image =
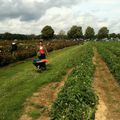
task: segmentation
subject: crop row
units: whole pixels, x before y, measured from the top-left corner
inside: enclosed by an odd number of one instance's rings
[[[106,43],[103,45],[103,43],[101,43],[102,47],[104,47],[111,51],[112,53],[118,57],[120,57],[120,42],[118,41],[114,42],[110,42]]]
[[[97,96],[96,96],[92,87],[93,79],[92,80],[94,70],[94,66],[92,62],[93,53],[92,51],[92,47],[89,45],[85,45],[78,54],[81,56],[79,59],[78,65],[75,67],[71,75],[69,76],[67,81],[66,81],[64,86],[58,95],[58,97],[56,101],[54,103],[51,110],[50,115],[51,119],[54,120],[90,120],[94,119],[94,115],[96,108],[97,100]]]
[[[113,47],[109,48],[111,47],[107,48],[107,49],[111,51],[112,53],[118,57],[120,57],[120,47],[111,46]]]
[[[97,44],[97,47],[98,51],[101,55],[104,60],[107,64],[111,72],[115,77],[118,81],[120,84],[120,57],[115,55],[116,54],[113,54],[112,50],[110,51],[108,51],[108,48],[103,45],[105,44]],[[115,45],[113,44],[111,44],[111,47],[115,47]],[[115,53],[115,50],[114,51]]]
[[[103,44],[104,43],[99,43],[99,45],[103,45],[101,46],[107,49],[112,52],[112,53],[118,57],[120,57],[120,42],[119,41],[116,41],[112,42],[107,42]]]
[[[0,50],[0,66],[4,66],[17,61],[23,60],[29,58],[30,58],[36,55],[36,47],[38,43],[39,45],[39,41],[33,41],[35,42],[31,41],[28,42],[24,41],[26,42],[22,41],[20,41],[22,42],[18,41],[18,49],[15,53],[15,55],[12,55],[10,51],[11,48],[10,43],[10,42],[5,41],[4,44],[2,43],[3,46],[0,46],[1,47]],[[48,51],[49,52],[54,50],[61,49],[65,47],[67,47],[78,44],[80,42],[74,41],[53,41],[49,42],[45,42],[46,47]]]

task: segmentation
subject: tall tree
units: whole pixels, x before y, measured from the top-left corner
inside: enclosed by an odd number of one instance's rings
[[[109,37],[115,39],[113,38],[117,38],[117,34],[113,33],[112,32],[109,36]]]
[[[94,29],[92,27],[88,26],[85,32],[85,38],[88,39],[93,39],[95,35]]]
[[[69,30],[67,34],[69,38],[75,39],[79,38],[77,39],[82,38],[83,38],[82,27],[80,26],[72,26],[70,30]]]
[[[6,32],[6,34],[5,32],[3,36],[4,38],[4,39],[8,40],[12,40],[12,34],[8,32]]]
[[[99,39],[108,38],[109,31],[107,27],[102,27],[98,32],[98,37]]]
[[[117,37],[120,39],[120,33],[116,35],[118,36]]]
[[[48,39],[52,39],[54,35],[54,31],[52,27],[47,25],[47,26],[44,27],[41,32],[42,34],[42,38],[48,40]]]

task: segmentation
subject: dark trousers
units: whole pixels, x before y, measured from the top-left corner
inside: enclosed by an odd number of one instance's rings
[[[46,59],[46,55],[45,54],[41,54],[40,57],[41,61],[43,59]],[[46,64],[47,63],[43,62],[41,63],[41,67],[46,69]]]

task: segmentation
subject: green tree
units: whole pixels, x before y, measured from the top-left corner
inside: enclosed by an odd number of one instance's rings
[[[54,36],[54,31],[52,27],[47,25],[47,26],[44,27],[41,32],[42,34],[42,38],[48,40],[48,39],[52,39]]]
[[[120,33],[116,35],[118,36],[117,37],[120,39]]]
[[[69,30],[67,34],[68,36],[68,38],[76,39],[79,38],[77,39],[82,38],[83,38],[82,27],[80,26],[72,26],[70,30]]]
[[[93,39],[95,35],[94,29],[92,27],[88,26],[85,32],[85,38],[88,39]]]
[[[98,32],[98,39],[108,38],[109,31],[107,27],[102,27]]]
[[[117,34],[113,33],[112,32],[109,36],[109,37],[115,39],[113,38],[117,38]]]
[[[8,32],[6,32],[5,34],[4,32],[3,38],[7,40],[12,40],[12,34]]]

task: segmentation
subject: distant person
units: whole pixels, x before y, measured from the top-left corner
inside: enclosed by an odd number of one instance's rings
[[[16,50],[17,52],[17,45],[16,40],[14,40],[11,45],[11,53],[14,57],[15,55]]]
[[[47,50],[44,44],[43,45],[43,41],[40,41],[38,47],[38,53],[39,55],[38,56],[40,60],[46,59],[46,55],[48,54]],[[46,62],[42,62],[42,66],[40,66],[44,69],[46,69]]]

